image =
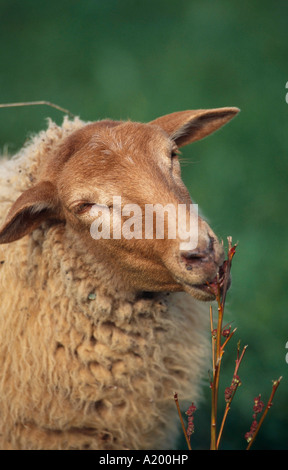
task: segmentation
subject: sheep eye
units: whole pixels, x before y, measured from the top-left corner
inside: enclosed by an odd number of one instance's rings
[[[75,209],[75,213],[79,215],[80,214],[82,214],[88,212],[94,204],[92,203],[84,202],[86,203],[81,203],[76,206]]]
[[[179,153],[177,149],[173,149],[171,152],[171,159],[177,158]]]

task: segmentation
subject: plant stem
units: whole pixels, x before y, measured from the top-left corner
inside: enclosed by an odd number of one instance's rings
[[[251,447],[254,442],[259,431],[267,414],[273,403],[272,402],[273,399],[277,389],[279,385],[281,380],[282,380],[282,375],[278,380],[274,381],[273,382],[272,391],[266,407],[263,413],[251,440],[250,440],[246,449],[246,450],[250,450]]]
[[[224,351],[224,347],[231,338],[234,333],[233,331],[221,347],[221,338],[225,305],[226,295],[229,287],[231,264],[236,249],[236,245],[232,246],[232,238],[227,236],[228,242],[228,258],[226,262],[224,277],[222,288],[222,293],[221,291],[219,279],[219,274],[217,277],[217,287],[216,300],[218,304],[218,319],[216,333],[216,339],[213,333],[212,334],[212,343],[213,351],[212,355],[213,365],[213,381],[211,384],[212,397],[211,410],[211,435],[210,450],[217,450],[219,443],[219,437],[217,440],[217,418],[218,398],[220,374],[221,362]],[[213,321],[211,312],[211,308],[210,311],[211,333],[214,332],[213,327]]]
[[[212,347],[212,364],[213,376],[214,378],[215,368],[215,343],[216,339],[214,334],[213,319],[213,312],[211,304],[210,306],[210,325],[211,329]]]
[[[174,394],[174,398],[176,405],[179,416],[183,431],[187,444],[189,450],[192,450],[191,447],[190,441],[187,434],[184,422],[182,416],[182,415],[179,404],[178,397],[177,393],[175,392]]]
[[[17,107],[29,106],[40,105],[46,105],[54,108],[60,111],[70,115],[70,116],[75,117],[70,111],[63,108],[53,103],[46,101],[42,101],[34,101],[26,102],[12,103],[0,104],[0,108]]]
[[[217,450],[217,418],[218,396],[219,385],[220,371],[221,361],[223,353],[221,349],[221,337],[223,318],[224,309],[220,299],[220,288],[218,283],[218,292],[216,297],[218,304],[218,320],[216,334],[216,340],[213,336],[212,342],[214,345],[214,352],[213,356],[214,358],[213,377],[213,381],[211,385],[212,395],[211,418],[211,435],[210,450]]]
[[[223,344],[221,348],[223,351],[225,348],[225,347],[230,340],[237,330],[237,328],[235,328],[226,339]]]
[[[229,400],[226,404],[226,405],[219,432],[217,442],[217,448],[218,450],[219,446],[223,431],[227,416],[231,406],[232,401],[241,382],[237,382],[233,387],[233,391]],[[238,373],[241,362],[248,346],[246,344],[243,349],[240,358],[239,355],[240,349],[238,343],[237,352],[237,356],[236,363],[231,386],[233,383],[233,379],[238,376]],[[232,336],[232,332],[229,337],[228,339]]]

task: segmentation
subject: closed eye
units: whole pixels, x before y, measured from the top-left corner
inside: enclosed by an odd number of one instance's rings
[[[171,151],[171,156],[170,154],[171,159],[173,159],[177,158],[180,153],[180,152],[177,148],[173,148]]]
[[[73,209],[76,214],[79,215],[83,214],[89,211],[94,204],[94,203],[87,202],[84,202],[77,204]]]

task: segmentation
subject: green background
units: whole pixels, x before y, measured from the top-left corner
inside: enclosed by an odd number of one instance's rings
[[[263,400],[267,402],[273,379],[284,376],[271,408],[253,449],[288,449],[288,425],[286,344],[288,340],[287,313],[288,306],[287,285],[288,246],[287,241],[287,139],[288,105],[285,100],[288,77],[288,4],[285,0],[269,1],[149,0],[141,2],[125,0],[63,0],[44,2],[36,0],[0,0],[0,103],[37,100],[49,100],[68,109],[86,121],[107,118],[148,121],[167,113],[186,109],[234,106],[241,108],[241,114],[215,135],[184,149],[183,177],[193,197],[218,235],[225,240],[228,234],[239,243],[232,270],[233,284],[228,297],[226,320],[239,328],[226,351],[221,382],[222,388],[230,384],[238,342],[249,345],[239,373],[243,383],[233,403],[223,435],[223,449],[245,449],[244,433],[249,430],[252,419],[253,398],[261,392]],[[62,113],[46,107],[24,108],[0,109],[0,147],[5,151],[14,152],[21,146],[29,134],[45,128],[48,115],[61,124]],[[195,416],[195,433],[192,437],[192,448],[209,448],[210,392],[207,380],[206,401],[199,406]],[[182,439],[178,446],[185,449]]]

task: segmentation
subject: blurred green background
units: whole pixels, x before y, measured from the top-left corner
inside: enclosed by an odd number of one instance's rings
[[[228,234],[239,243],[232,270],[233,284],[228,297],[229,320],[239,329],[226,352],[222,370],[221,387],[229,385],[234,368],[237,340],[248,347],[240,372],[242,383],[231,408],[223,437],[223,449],[245,449],[244,433],[249,430],[252,419],[253,398],[261,392],[264,402],[269,398],[273,379],[284,376],[271,409],[255,443],[254,449],[288,449],[288,365],[285,360],[288,337],[287,315],[288,303],[287,287],[288,255],[287,233],[288,105],[285,100],[288,77],[288,5],[287,1],[244,0],[240,2],[199,0],[146,0],[142,2],[127,0],[51,0],[45,3],[34,0],[0,0],[0,103],[37,100],[49,100],[68,109],[86,121],[107,118],[148,121],[167,113],[185,109],[236,106],[241,108],[240,115],[216,134],[183,150],[184,159],[183,176],[195,202],[199,204],[214,230],[225,240]],[[62,113],[46,107],[24,108],[0,109],[0,148],[14,153],[30,134],[44,128],[48,115],[61,124]],[[195,433],[192,437],[192,448],[209,448],[210,404],[210,391],[207,383],[206,399],[195,414]],[[185,449],[185,443],[181,440],[178,447]]]

